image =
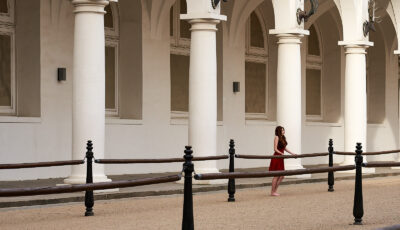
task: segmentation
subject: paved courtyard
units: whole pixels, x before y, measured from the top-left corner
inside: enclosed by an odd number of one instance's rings
[[[194,194],[194,201],[195,229],[333,229],[374,229],[385,226],[400,224],[400,176],[364,179],[364,226],[351,226],[353,219],[352,213],[354,190],[354,180],[336,181],[334,193],[328,193],[326,183],[297,184],[283,185],[279,190],[281,197],[268,197],[270,187],[238,190],[236,194],[237,201],[233,203],[226,203],[227,196],[225,191]],[[96,201],[94,209],[95,217],[83,217],[84,208],[82,203],[72,203],[47,206],[35,206],[27,208],[18,208],[0,209],[0,229],[97,229],[181,229],[183,196],[178,195],[144,198],[134,198],[118,200]]]

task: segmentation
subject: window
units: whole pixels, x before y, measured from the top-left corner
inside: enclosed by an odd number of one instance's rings
[[[186,116],[189,109],[189,76],[190,54],[190,24],[186,21],[180,19],[180,14],[186,14],[186,0],[180,0],[175,3],[170,12],[170,27],[171,45],[170,62],[171,84],[171,109],[173,117],[182,116]]]
[[[15,33],[14,16],[13,12],[14,8],[14,2],[10,0],[0,0],[0,114],[11,115],[16,114],[16,98],[15,93],[16,89],[15,82]]]
[[[187,9],[186,0],[177,0],[170,10],[170,67],[171,89],[171,119],[185,119],[188,117],[189,105],[189,76],[190,58],[191,24],[184,20],[180,20],[180,14],[186,14]],[[218,31],[216,36],[217,42],[217,99],[217,121],[223,121],[223,78],[222,43],[222,33],[220,23],[217,26]]]
[[[267,106],[268,102],[267,93],[267,66],[268,60],[265,27],[260,13],[257,10],[251,14],[246,25],[246,36],[245,43],[246,41],[245,68],[245,105],[246,119],[267,119]]]
[[[311,35],[308,37],[307,50],[306,79],[306,114],[307,120],[323,120],[322,111],[322,62],[319,35],[314,25],[312,25],[309,30]]]
[[[118,61],[119,41],[118,8],[117,3],[111,3],[105,7],[106,13],[104,17],[105,35],[105,42],[106,40],[105,49],[105,100],[106,116],[119,116],[118,101]]]

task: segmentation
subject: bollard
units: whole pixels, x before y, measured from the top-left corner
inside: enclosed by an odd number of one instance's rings
[[[93,146],[92,141],[89,140],[87,143],[87,150],[86,154],[87,164],[87,168],[86,183],[93,183],[93,177],[92,164],[94,155],[92,151],[93,150]],[[94,215],[93,211],[94,201],[93,190],[90,190],[85,192],[85,203],[86,209],[85,216],[92,216]]]
[[[235,150],[235,143],[233,139],[230,140],[229,149],[229,154],[230,158],[229,167],[229,172],[231,173],[235,171],[234,168]],[[235,196],[234,198],[235,192],[235,180],[236,179],[232,178],[228,180],[228,193],[229,195],[228,202],[235,202]]]
[[[329,167],[333,167],[333,154],[334,150],[333,145],[333,140],[331,139],[329,139],[329,145],[328,149],[329,155]],[[334,172],[328,172],[328,186],[329,186],[328,190],[329,192],[333,192],[334,190],[333,185],[334,187]]]
[[[363,162],[362,149],[361,143],[357,143],[356,150],[355,162],[356,164],[356,174],[355,187],[354,204],[353,208],[354,222],[355,220],[354,225],[362,225],[362,218],[364,213],[363,206],[362,182],[362,166]]]
[[[183,213],[182,226],[182,230],[194,230],[193,204],[192,183],[192,175],[194,171],[194,166],[192,162],[192,158],[193,158],[192,154],[193,152],[191,148],[193,147],[190,146],[186,146],[184,151],[185,155],[184,157],[185,161],[183,165],[184,177],[184,196]]]

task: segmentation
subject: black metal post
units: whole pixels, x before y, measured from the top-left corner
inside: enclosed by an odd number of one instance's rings
[[[329,139],[329,145],[328,149],[329,155],[329,167],[333,167],[333,154],[334,150],[333,145],[333,140],[331,139]],[[328,190],[329,192],[333,192],[334,190],[333,185],[334,187],[334,172],[332,171],[333,172],[328,172],[328,186],[329,186]]]
[[[233,139],[230,140],[229,149],[229,154],[230,158],[229,167],[229,172],[231,173],[235,171],[234,168],[235,150],[235,143]],[[234,198],[235,192],[235,179],[233,178],[228,180],[228,193],[229,195],[228,202],[235,202],[235,196]]]
[[[362,166],[363,162],[362,149],[361,143],[357,143],[356,150],[355,162],[356,164],[356,174],[355,187],[354,204],[353,208],[354,222],[355,220],[354,225],[362,225],[362,218],[364,213],[363,206],[362,182]]]
[[[185,155],[184,157],[185,161],[183,165],[184,177],[184,196],[183,213],[182,226],[182,230],[194,230],[193,204],[192,183],[192,175],[194,171],[194,166],[192,162],[193,156],[192,157],[193,150],[192,152],[191,146],[186,146],[184,151]]]
[[[89,140],[87,143],[87,149],[86,156],[87,164],[87,168],[86,183],[93,183],[93,175],[92,164],[94,155],[92,151],[93,150],[93,146],[92,141]],[[86,209],[85,216],[92,216],[95,214],[93,213],[94,199],[93,190],[90,190],[85,192],[85,203]]]

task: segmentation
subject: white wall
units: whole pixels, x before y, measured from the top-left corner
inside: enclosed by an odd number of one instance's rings
[[[41,36],[41,93],[41,117],[36,119],[10,118],[0,117],[0,162],[7,163],[47,161],[71,159],[72,112],[72,78],[73,26],[74,18],[72,6],[69,1],[55,1],[41,0],[40,10]],[[169,59],[170,55],[169,22],[169,14],[164,14],[162,21],[162,32],[158,35],[152,34],[148,14],[142,14],[142,91],[142,120],[122,119],[107,119],[105,158],[165,158],[182,156],[184,148],[188,141],[186,120],[171,120],[170,105],[170,80]],[[227,154],[229,138],[235,139],[237,146],[236,153],[241,154],[273,154],[273,141],[275,126],[273,111],[269,121],[245,121],[244,33],[238,32],[238,39],[230,39],[229,24],[223,23],[223,41],[223,120],[218,127],[218,154]],[[386,121],[383,125],[368,126],[368,150],[384,150],[398,148],[397,87],[397,72],[393,70],[398,60],[390,54],[394,53],[390,50],[386,52],[391,63],[388,67],[386,79]],[[329,138],[333,138],[335,150],[343,150],[343,126],[340,120],[338,123],[303,123],[303,153],[327,151]],[[70,167],[59,167],[55,168],[11,170],[0,173],[0,180],[13,180],[43,178],[66,177],[70,171]],[[106,174],[124,174],[181,171],[182,163],[174,164],[138,165],[106,166]],[[277,98],[273,86],[276,82],[276,55],[274,38],[269,36],[269,96]],[[270,161],[237,159],[235,167],[267,167]],[[67,67],[67,81],[61,83],[57,82],[57,67]],[[302,164],[326,164],[327,158],[304,159]],[[261,6],[267,20],[274,20],[269,7],[272,3],[266,3]],[[240,93],[232,93],[232,81],[238,81],[242,84]],[[218,168],[228,168],[228,161],[218,161]],[[269,109],[274,111],[277,103],[269,103]],[[227,8],[232,7],[233,1],[226,3]],[[340,157],[335,157],[335,163],[340,163]],[[129,74],[129,70],[125,70],[124,74]],[[340,77],[343,82],[343,70]],[[342,91],[340,101],[344,97]],[[273,27],[273,22],[267,24]],[[389,37],[395,36],[389,33]]]

